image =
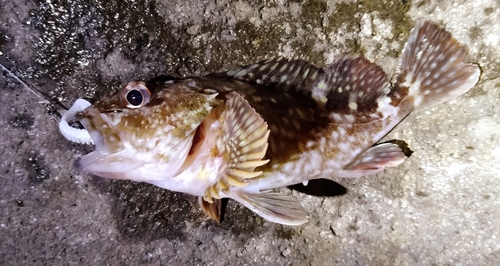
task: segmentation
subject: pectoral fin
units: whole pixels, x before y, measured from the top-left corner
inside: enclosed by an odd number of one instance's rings
[[[214,185],[210,187],[205,191],[204,200],[211,203],[213,199],[221,199],[220,192],[226,192],[232,187],[242,187],[247,185],[246,180],[255,178],[263,173],[260,171],[255,171],[255,168],[263,165],[269,162],[269,160],[264,160],[268,145],[269,130],[267,124],[242,96],[234,92],[228,94],[226,107],[223,116],[224,120],[222,136],[217,145],[222,154],[227,164],[227,168]]]
[[[307,222],[307,215],[301,204],[291,196],[277,193],[245,194],[247,193],[235,193],[232,198],[251,210],[268,221],[288,225],[299,225]]]
[[[400,146],[394,143],[381,143],[370,148],[357,156],[357,157],[344,167],[344,170],[341,175],[343,177],[356,177],[374,174],[381,171],[387,167],[394,167],[404,162],[407,157],[408,157]]]

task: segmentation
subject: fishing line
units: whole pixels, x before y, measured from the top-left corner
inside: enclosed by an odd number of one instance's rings
[[[42,101],[37,102],[43,104],[47,104],[47,109],[49,113],[53,115],[58,123],[61,116],[62,115],[53,108],[53,105],[57,105],[66,110],[68,110],[68,108],[63,105],[60,101],[60,100],[54,97],[50,97],[50,96],[35,88],[29,85],[21,79],[15,74],[2,64],[0,62],[0,66],[2,69],[4,71],[22,85],[26,89],[33,94],[42,100]]]

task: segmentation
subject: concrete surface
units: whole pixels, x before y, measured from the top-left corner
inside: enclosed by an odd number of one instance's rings
[[[292,227],[269,223],[232,201],[228,203],[225,219],[221,224],[203,220],[199,210],[192,205],[189,197],[144,184],[107,180],[74,172],[72,162],[93,148],[69,143],[58,132],[54,112],[59,108],[44,103],[3,69],[0,73],[0,265],[7,265],[410,265],[500,265],[500,2],[491,0],[419,1],[241,1],[128,0],[119,2],[78,0],[0,0],[0,63],[33,87],[69,106],[78,97],[95,98],[133,79],[146,79],[161,75],[185,76],[211,73],[279,55],[291,58],[304,58],[319,66],[327,65],[337,54],[346,53],[365,56],[383,66],[388,73],[394,73],[399,53],[416,19],[423,18],[439,23],[470,48],[470,61],[479,63],[483,72],[480,82],[470,92],[454,101],[412,114],[387,137],[406,140],[415,154],[404,164],[375,176],[308,185],[314,188],[329,188],[319,193],[291,191],[310,212],[310,221],[302,226]]]

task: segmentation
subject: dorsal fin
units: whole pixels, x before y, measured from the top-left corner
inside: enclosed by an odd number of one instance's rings
[[[387,96],[391,88],[386,74],[378,65],[362,58],[354,58],[347,56],[340,56],[325,71],[315,67],[304,61],[300,60],[272,59],[232,70],[222,74],[224,76],[264,85],[262,92],[253,93],[264,99],[268,97],[272,97],[276,106],[288,106],[288,100],[294,103],[290,108],[301,109],[301,112],[312,112],[318,115],[308,117],[315,120],[321,117],[320,121],[338,123],[353,123],[356,118],[356,123],[363,123],[378,119],[377,109],[381,102],[391,102]],[[273,108],[263,100],[260,104],[267,107]],[[311,109],[311,100],[318,106]],[[290,93],[286,97],[283,93]],[[300,98],[298,103],[296,96]]]
[[[363,58],[353,58],[345,56],[336,59],[333,64],[329,66],[326,72],[325,79],[317,81],[313,88],[313,96],[320,97],[324,97],[323,99],[326,109],[345,114],[349,113],[353,114],[363,112],[375,112],[378,106],[378,101],[386,97],[390,90],[390,85],[386,74],[379,66]]]
[[[275,58],[256,63],[251,65],[234,69],[222,74],[234,78],[268,86],[271,85],[287,89],[292,88],[296,90],[307,90],[312,87],[316,79],[324,75],[324,71],[303,60],[289,60],[281,58]]]

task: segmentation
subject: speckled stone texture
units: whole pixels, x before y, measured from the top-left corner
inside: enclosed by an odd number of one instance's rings
[[[221,224],[205,220],[190,197],[145,184],[108,180],[79,173],[72,169],[73,160],[93,149],[89,146],[72,144],[59,135],[55,113],[59,108],[45,103],[5,70],[0,71],[0,265],[406,265],[500,265],[500,2],[491,0],[419,1],[186,1],[176,0],[98,1],[78,0],[60,1],[0,0],[0,63],[24,82],[69,106],[79,97],[98,98],[133,79],[149,79],[159,75],[182,76],[207,74],[277,56],[306,59],[318,66],[325,66],[341,53],[363,56],[379,64],[392,77],[397,69],[397,58],[416,20],[422,18],[436,22],[448,30],[470,50],[469,61],[477,62],[482,70],[481,80],[471,91],[451,102],[413,113],[385,139],[404,139],[415,152],[404,164],[371,177],[312,182],[305,188],[296,185],[290,192],[309,210],[310,221],[302,226],[292,227],[269,223],[231,200],[227,204],[225,219]]]

